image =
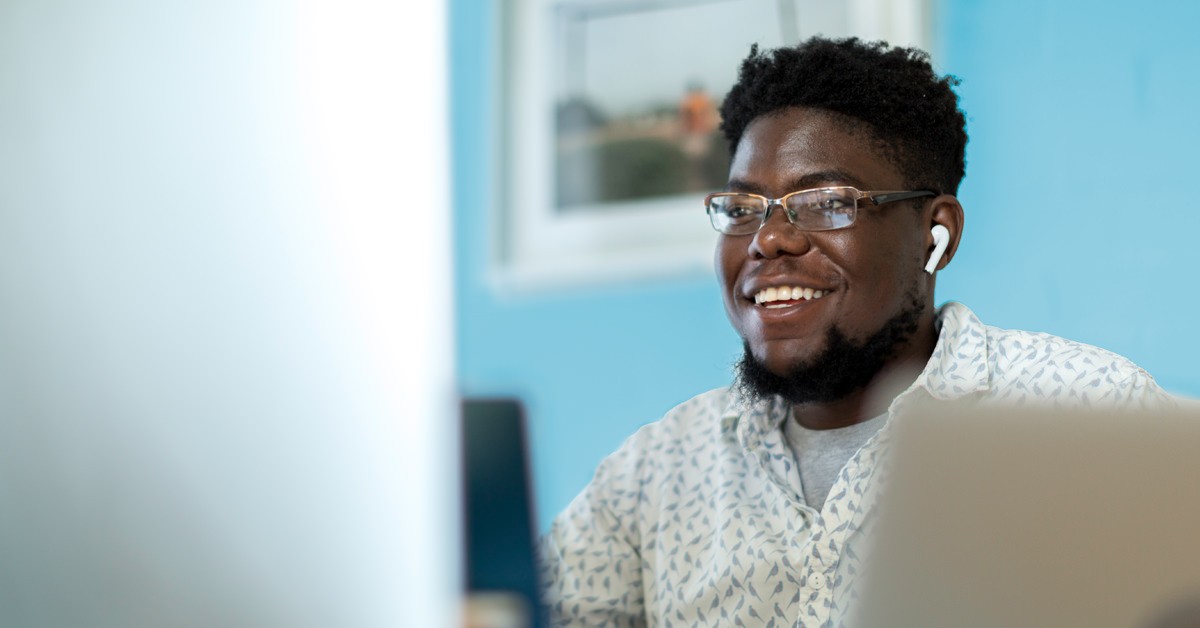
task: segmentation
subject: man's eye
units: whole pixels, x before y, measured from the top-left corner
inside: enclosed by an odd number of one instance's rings
[[[730,223],[740,224],[752,222],[758,220],[761,214],[761,208],[757,205],[751,202],[746,202],[732,201],[720,208],[720,211]]]
[[[838,197],[828,197],[820,200],[814,207],[819,210],[828,212],[833,211],[843,211],[850,207],[853,207],[853,203],[847,199]]]

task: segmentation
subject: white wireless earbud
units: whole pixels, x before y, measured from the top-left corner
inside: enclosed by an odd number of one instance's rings
[[[948,230],[945,226],[938,224],[931,229],[931,233],[934,239],[934,249],[925,268],[926,273],[932,274],[940,261],[950,241],[950,235]]]

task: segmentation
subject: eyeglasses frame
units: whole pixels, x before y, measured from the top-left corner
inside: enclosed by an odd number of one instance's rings
[[[755,230],[745,234],[730,234],[711,226],[723,235],[751,235],[758,232],[770,217],[774,206],[778,206],[785,209],[785,216],[791,225],[804,231],[831,231],[847,228],[853,225],[856,219],[860,200],[868,200],[873,207],[889,203],[912,199],[939,195],[937,191],[929,190],[895,191],[863,191],[851,186],[832,186],[795,191],[776,199],[772,199],[760,194],[737,192],[715,192],[705,196],[704,205],[712,225],[712,212],[711,201],[716,197],[747,196],[761,199],[766,202],[766,210],[758,226]],[[825,229],[808,229],[801,227],[795,223],[793,212],[786,209],[786,200],[800,194],[834,190],[850,190],[856,193],[855,200],[854,214],[847,225]]]

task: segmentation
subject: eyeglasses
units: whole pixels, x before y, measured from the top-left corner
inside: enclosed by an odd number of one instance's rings
[[[882,204],[930,196],[938,196],[936,192],[928,190],[908,191],[861,191],[853,187],[843,186],[797,191],[774,200],[761,195],[745,193],[712,193],[705,198],[705,207],[715,230],[728,235],[749,235],[758,231],[770,217],[772,206],[784,207],[786,217],[793,226],[806,231],[824,231],[844,228],[853,224],[861,200],[876,206]]]

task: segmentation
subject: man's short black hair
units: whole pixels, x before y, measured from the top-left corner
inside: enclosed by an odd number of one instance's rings
[[[939,77],[930,65],[927,53],[914,48],[891,47],[883,42],[864,42],[856,38],[834,40],[816,37],[795,46],[761,52],[755,44],[741,66],[738,79],[721,106],[722,128],[733,153],[748,125],[758,117],[790,107],[806,107],[834,112],[866,124],[869,134],[888,149],[889,155],[912,189],[929,189],[955,195],[965,172],[966,123],[953,88],[959,80],[952,76]]]

